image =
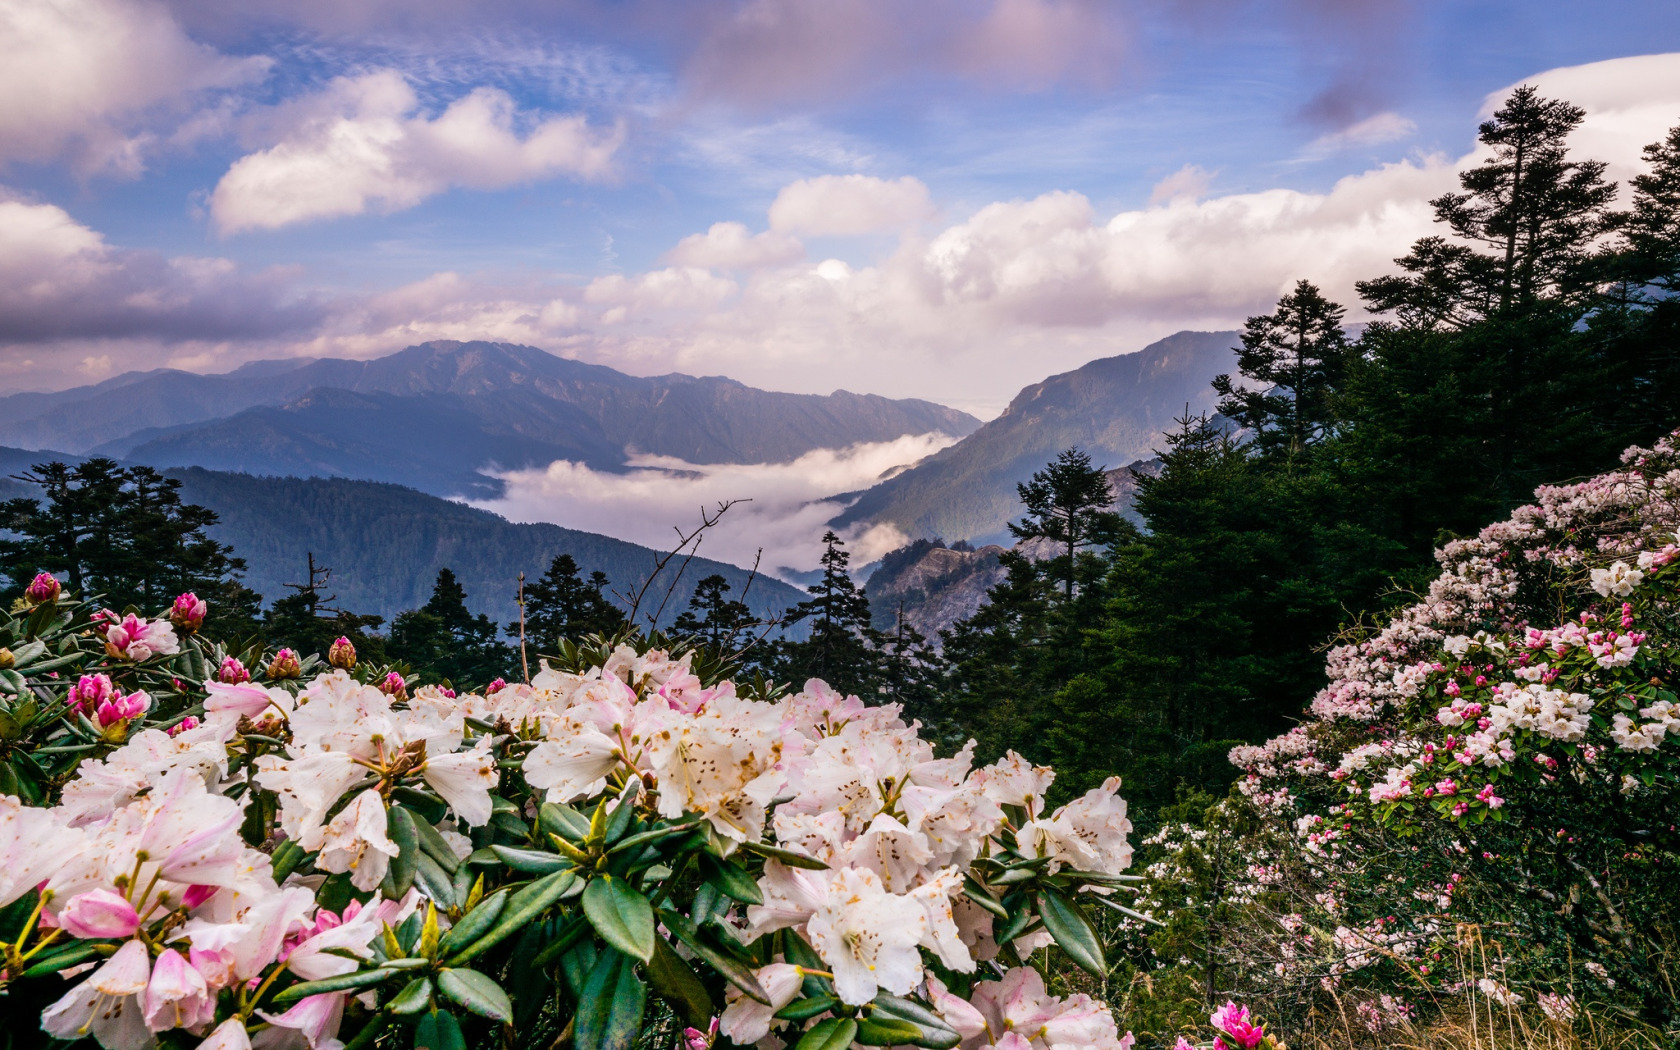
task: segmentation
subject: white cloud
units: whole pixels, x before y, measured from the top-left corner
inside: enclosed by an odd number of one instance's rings
[[[512,98],[499,89],[478,87],[433,118],[419,112],[418,95],[400,74],[388,70],[337,79],[317,95],[280,106],[266,122],[278,135],[274,145],[236,160],[215,188],[210,201],[211,216],[222,233],[279,227],[303,221],[409,208],[453,186],[495,189],[564,174],[586,179],[606,178],[625,133],[621,125],[610,130],[592,129],[581,115],[536,118],[516,111]]]
[[[1151,205],[1186,199],[1193,201],[1206,195],[1215,173],[1207,171],[1194,164],[1187,164],[1182,168],[1157,182],[1152,189],[1149,201]]]
[[[1338,131],[1321,136],[1308,145],[1303,155],[1308,159],[1320,159],[1353,147],[1367,147],[1400,140],[1411,136],[1416,130],[1415,122],[1396,113],[1383,111]]]
[[[776,232],[811,235],[852,235],[905,230],[931,217],[933,209],[927,187],[920,180],[907,176],[892,180],[857,174],[824,176],[799,180],[783,188],[769,209],[770,229]]]
[[[0,138],[0,162],[68,160],[80,173],[138,174],[156,135],[144,119],[151,110],[170,107],[203,90],[236,86],[261,77],[271,64],[265,57],[229,57],[190,39],[163,6],[138,0],[9,0],[0,6]]]
[[[724,269],[754,269],[788,263],[804,257],[804,247],[795,237],[774,231],[767,231],[755,235],[743,224],[736,222],[720,222],[712,225],[706,233],[687,236],[665,255],[666,261],[679,266]]]
[[[632,470],[619,474],[595,471],[581,464],[562,460],[543,468],[502,474],[508,486],[505,498],[476,504],[517,521],[542,521],[610,535],[661,549],[672,546],[674,527],[693,528],[702,507],[712,511],[720,501],[747,500],[730,508],[720,525],[706,534],[700,554],[750,567],[759,548],[764,548],[763,568],[771,573],[784,567],[807,570],[817,565],[825,523],[845,506],[827,497],[871,486],[886,473],[949,446],[955,439],[941,434],[925,434],[837,449],[815,449],[786,464],[698,465],[669,457],[641,456],[632,460]],[[846,536],[856,565],[861,565],[904,543],[905,535],[890,526],[876,526]]]

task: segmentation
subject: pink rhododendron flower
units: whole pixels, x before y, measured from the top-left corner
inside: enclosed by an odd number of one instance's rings
[[[95,712],[94,722],[103,730],[125,724],[144,715],[151,707],[151,699],[146,692],[136,692],[125,696],[117,695],[100,703]]]
[[[50,573],[42,571],[38,573],[26,588],[24,594],[25,600],[32,605],[39,605],[56,601],[62,590],[60,582]]]
[[[106,627],[104,634],[107,655],[114,659],[142,662],[155,656],[173,655],[179,651],[178,640],[173,629],[168,621],[146,621],[133,614],[129,614]]]
[[[154,962],[151,978],[145,993],[143,1011],[147,1027],[155,1032],[176,1028],[196,1028],[214,1020],[216,1000],[203,975],[177,951],[166,948]]]
[[[1237,1042],[1245,1050],[1253,1050],[1264,1038],[1263,1027],[1252,1023],[1248,1009],[1229,1001],[1210,1016],[1210,1023]]]
[[[68,934],[83,939],[124,939],[132,936],[139,927],[140,919],[135,907],[124,897],[108,889],[97,889],[72,897],[58,913],[57,922]]]
[[[201,627],[208,612],[208,604],[190,591],[178,596],[172,604],[169,614],[169,620],[175,627],[188,633],[195,632]]]
[[[237,684],[250,681],[251,677],[250,673],[240,660],[230,656],[224,658],[217,672],[216,681],[227,684]]]
[[[114,698],[119,693],[109,676],[103,674],[81,675],[76,684],[71,689],[67,698],[71,708],[79,713],[92,715],[101,704]]]

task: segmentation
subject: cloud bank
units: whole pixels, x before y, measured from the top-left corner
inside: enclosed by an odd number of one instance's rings
[[[562,460],[545,468],[500,474],[508,486],[505,498],[474,504],[519,522],[542,521],[617,537],[664,550],[674,545],[676,527],[689,530],[698,524],[701,507],[713,512],[720,501],[743,500],[729,509],[718,527],[705,533],[701,554],[749,567],[763,548],[762,568],[771,574],[786,566],[803,571],[817,565],[825,523],[845,506],[829,497],[871,486],[887,472],[914,462],[955,442],[944,434],[925,434],[837,449],[817,449],[785,464],[695,465],[670,457],[641,456],[631,460],[631,470],[621,474],[597,472],[581,464]],[[855,566],[869,562],[906,541],[903,533],[891,526],[878,525],[846,535]]]

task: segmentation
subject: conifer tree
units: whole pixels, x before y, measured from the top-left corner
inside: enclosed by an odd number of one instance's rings
[[[525,588],[525,632],[541,651],[548,651],[562,638],[575,640],[591,634],[610,636],[626,624],[625,616],[604,594],[609,579],[597,569],[585,581],[574,558],[568,553],[554,557],[545,575]],[[519,623],[515,620],[505,628],[510,636],[518,637]]]
[[[205,531],[219,520],[212,510],[182,501],[179,482],[148,467],[123,467],[108,458],[96,457],[71,467],[61,462],[42,463],[19,479],[40,486],[44,499],[19,497],[0,504],[0,570],[7,579],[7,592],[14,597],[41,570],[64,574],[73,593],[102,596],[105,604],[118,610],[132,604],[150,612],[162,609],[180,593],[191,590],[210,604],[210,627],[228,636],[252,631],[262,598],[239,581],[246,564],[228,546],[210,538]]]
[[[731,586],[723,575],[711,574],[698,582],[685,610],[673,623],[673,631],[696,638],[719,656],[729,656],[740,648],[743,633],[753,621],[749,607],[743,602],[730,598]]]
[[[271,645],[289,647],[303,653],[326,654],[335,640],[341,636],[351,640],[362,660],[377,663],[385,661],[385,639],[373,632],[383,623],[383,616],[356,613],[333,606],[336,596],[322,592],[331,577],[331,567],[317,566],[312,552],[306,558],[306,582],[287,584],[295,592],[276,600],[263,618],[262,633]]]
[[[1680,126],[1676,126],[1659,142],[1647,145],[1642,152],[1649,169],[1631,179],[1632,197],[1630,210],[1612,216],[1611,225],[1620,235],[1616,251],[1619,274],[1664,296],[1680,292]]]
[[[1113,510],[1114,494],[1103,469],[1094,467],[1088,455],[1076,447],[1062,451],[1055,460],[1016,488],[1027,513],[1021,521],[1009,523],[1010,532],[1020,540],[1044,538],[1061,547],[1063,552],[1047,568],[1063,585],[1065,599],[1072,601],[1078,578],[1078,556],[1087,548],[1111,543],[1125,528],[1121,516]]]
[[[399,614],[393,621],[387,648],[393,658],[449,680],[453,684],[478,686],[504,674],[512,664],[512,651],[498,640],[497,627],[486,614],[472,615],[465,605],[466,593],[451,569],[440,569],[431,595],[425,606]]]
[[[1396,261],[1405,273],[1357,283],[1360,292],[1375,312],[1394,312],[1408,326],[1463,328],[1482,319],[1515,309],[1529,309],[1541,301],[1583,312],[1590,306],[1592,241],[1602,232],[1605,210],[1615,197],[1616,185],[1603,181],[1604,162],[1569,160],[1566,138],[1583,120],[1585,111],[1564,101],[1542,98],[1533,86],[1518,87],[1491,119],[1480,126],[1477,138],[1493,152],[1484,163],[1459,175],[1463,192],[1446,193],[1432,202],[1436,221],[1447,225],[1457,241],[1437,236],[1420,240],[1409,255]]]
[[[822,578],[808,590],[812,597],[799,603],[789,612],[788,621],[808,623],[810,632],[806,640],[784,643],[777,664],[778,677],[799,686],[809,677],[819,678],[842,691],[870,697],[879,690],[879,664],[867,598],[851,578],[848,567],[850,555],[837,534],[830,530],[823,536]]]
[[[1321,439],[1333,423],[1332,398],[1345,373],[1350,350],[1341,326],[1346,309],[1324,297],[1313,283],[1301,279],[1291,293],[1280,299],[1274,313],[1247,318],[1238,357],[1239,373],[1251,382],[1239,387],[1228,374],[1215,377],[1213,388],[1222,397],[1218,411],[1254,431],[1260,448],[1297,452]]]

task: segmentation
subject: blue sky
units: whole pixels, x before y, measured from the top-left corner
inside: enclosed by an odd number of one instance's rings
[[[1472,154],[1475,121],[1492,93],[1531,78],[1589,109],[1582,140],[1626,177],[1642,145],[1680,117],[1680,23],[1675,3],[1101,2],[1094,0],[800,0],[463,3],[301,0],[259,5],[128,0],[8,0],[0,23],[0,388],[54,388],[161,365],[218,371],[255,358],[302,354],[371,356],[428,338],[507,338],[644,374],[673,370],[727,374],[762,386],[824,392],[836,387],[934,398],[990,415],[1021,385],[1184,327],[1230,327],[1302,275],[1343,297],[1428,227],[1427,201]]]

